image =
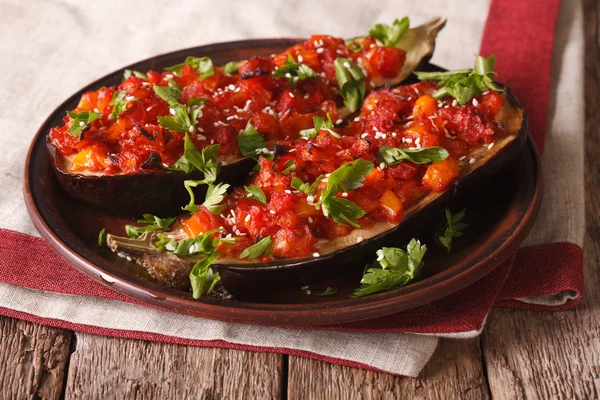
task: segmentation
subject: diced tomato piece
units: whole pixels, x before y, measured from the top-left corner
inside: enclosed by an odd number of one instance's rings
[[[294,229],[288,229],[286,228],[280,229],[272,236],[273,244],[273,249],[272,254],[276,257],[299,257],[309,255],[313,253],[313,247],[317,241],[312,234],[309,227],[305,225]]]
[[[222,226],[224,221],[221,217],[216,215],[211,212],[204,206],[199,206],[199,211],[188,219],[182,219],[181,224],[188,237],[193,238],[209,231],[217,229]]]
[[[390,47],[382,47],[376,46],[370,54],[368,58],[367,68],[372,75],[379,75],[388,78],[393,78],[399,73],[404,63],[407,54],[402,50]]]

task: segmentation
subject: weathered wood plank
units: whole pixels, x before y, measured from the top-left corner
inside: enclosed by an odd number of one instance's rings
[[[0,399],[27,399],[31,398],[58,399],[62,391],[64,378],[66,371],[66,362],[69,356],[72,332],[68,331],[34,324],[10,318],[0,317]]]
[[[489,397],[487,383],[483,375],[481,351],[478,338],[469,340],[442,340],[431,359],[419,377],[415,379],[395,376],[325,363],[320,361],[293,357],[289,357],[288,399],[399,399],[448,399],[452,398],[471,399],[484,399]]]
[[[542,313],[503,309],[494,311],[488,319],[482,342],[491,392],[494,398],[503,399],[538,398],[598,398],[600,394],[600,311],[598,307],[600,300],[600,272],[598,268],[600,263],[600,161],[597,156],[600,149],[600,70],[599,4],[593,0],[585,0],[586,16],[586,77],[585,86],[586,108],[586,236],[584,247],[585,279],[584,300],[580,306],[574,310],[560,313]]]
[[[110,338],[88,334],[76,333],[76,348],[71,357],[65,395],[65,399],[122,399],[126,398],[145,399],[230,399],[244,398],[271,399],[280,398],[283,369],[282,356],[273,354],[245,352],[235,350],[193,347],[136,340]]]

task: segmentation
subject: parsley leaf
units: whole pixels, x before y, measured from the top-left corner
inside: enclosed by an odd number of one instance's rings
[[[408,29],[410,24],[408,17],[405,17],[400,20],[397,19],[394,21],[392,26],[385,24],[379,23],[373,28],[369,30],[369,35],[375,39],[378,45],[383,46],[394,47],[400,39]]]
[[[139,100],[133,96],[128,95],[127,92],[123,90],[124,91],[114,92],[110,105],[114,105],[111,115],[111,119],[116,122],[117,117],[123,113],[126,109],[127,104],[134,101],[139,102]]]
[[[271,237],[267,236],[255,244],[248,247],[241,253],[240,258],[255,259],[262,255],[269,256],[273,247],[273,243]]]
[[[226,205],[219,205],[224,199],[230,186],[229,184],[220,183],[216,185],[209,184],[205,198],[205,200],[202,205],[214,214],[219,215],[226,207]]]
[[[262,155],[268,158],[272,158],[268,151],[265,154],[266,145],[265,141],[263,137],[260,132],[253,127],[249,120],[243,132],[237,136],[238,146],[241,153],[245,156],[250,157],[257,160],[260,155]]]
[[[435,98],[440,99],[446,96],[451,96],[456,99],[459,104],[463,105],[467,103],[487,89],[493,90],[500,93],[503,90],[492,80],[497,74],[491,70],[495,65],[495,59],[493,55],[487,58],[476,56],[476,69],[467,69],[443,72],[414,72],[420,80],[438,81],[438,90],[431,95]]]
[[[236,61],[231,61],[233,62],[228,62],[224,67],[224,73],[231,76],[236,75],[238,72],[239,64],[242,62]]]
[[[184,180],[184,185],[190,196],[190,202],[183,209],[192,213],[193,214],[198,211],[198,207],[195,203],[195,195],[192,188],[204,184],[208,184],[205,200],[202,205],[209,209],[212,213],[217,215],[220,214],[227,205],[219,205],[223,200],[230,185],[221,183],[215,185],[205,180]]]
[[[307,139],[316,139],[320,130],[326,131],[339,140],[341,137],[338,133],[332,130],[333,126],[333,122],[328,112],[327,116],[327,120],[320,116],[313,116],[313,123],[314,127],[312,128],[301,130],[299,133],[300,137]]]
[[[141,223],[145,223],[146,225],[140,227],[132,225],[126,225],[125,228],[127,234],[130,238],[137,239],[144,235],[144,234],[148,232],[153,231],[160,229],[165,229],[169,227],[174,221],[177,217],[167,218],[160,218],[151,214],[144,214],[142,219],[140,219],[136,222]]]
[[[337,294],[338,290],[337,288],[333,288],[328,286],[324,291],[320,292],[312,292],[312,295],[320,297],[325,296],[329,296]]]
[[[184,155],[169,169],[182,171],[186,173],[189,173],[195,170],[198,170],[204,173],[205,180],[208,184],[216,180],[219,170],[219,165],[217,162],[217,153],[221,145],[217,144],[211,145],[203,148],[201,152],[197,149],[190,137],[187,133],[184,140]]]
[[[463,231],[468,225],[462,222],[465,215],[466,209],[464,209],[457,213],[452,216],[450,209],[446,207],[445,212],[446,220],[439,226],[436,232],[437,238],[440,244],[447,249],[450,253],[452,242],[453,237],[459,237],[463,235]]]
[[[422,260],[427,249],[426,245],[421,245],[418,240],[412,239],[409,243],[406,251],[399,248],[389,248],[385,247],[377,251],[377,260],[371,264],[366,266],[361,283],[361,287],[355,290],[349,297],[359,297],[393,289],[405,285],[420,275],[422,268],[424,264]]]
[[[296,165],[293,160],[287,160],[284,165],[286,167],[282,172],[282,174],[287,175],[289,174],[296,169]]]
[[[153,87],[154,91],[159,97],[165,101],[171,106],[177,104],[179,99],[181,95],[181,89],[176,87],[154,85]]]
[[[181,76],[181,72],[183,65],[187,65],[192,67],[196,73],[200,74],[198,80],[202,80],[210,76],[214,76],[214,69],[212,61],[209,57],[205,57],[199,58],[191,56],[188,56],[183,63],[177,64],[173,66],[165,68],[164,70],[169,72],[173,72],[176,76]]]
[[[215,286],[220,280],[221,278],[219,273],[215,273],[210,266],[213,262],[219,258],[219,253],[215,252],[196,262],[190,272],[189,277],[192,290],[192,295],[194,299],[199,299],[204,294],[208,294],[212,292]]]
[[[324,216],[333,218],[338,223],[355,227],[359,227],[357,220],[367,213],[352,201],[343,198],[333,197],[340,191],[348,192],[357,188],[360,186],[366,175],[370,173],[373,167],[373,163],[360,159],[350,163],[344,164],[328,177],[327,186],[321,194],[321,198],[319,202]]]
[[[382,146],[379,150],[379,159],[389,165],[394,165],[406,160],[418,164],[433,162],[437,162],[445,160],[449,155],[448,151],[442,147],[436,146],[418,149],[413,149],[393,148]]]
[[[273,76],[277,78],[281,78],[285,77],[288,78],[288,85],[291,85],[295,83],[300,80],[311,79],[316,79],[316,74],[314,70],[308,66],[302,63],[296,62],[292,56],[288,53],[288,58],[284,65],[283,65],[278,68],[273,72]]]
[[[180,132],[189,132],[191,127],[193,128],[185,106],[180,104],[174,104],[170,106],[170,109],[172,116],[158,116],[158,120],[160,125],[170,130]]]
[[[365,77],[361,69],[353,62],[349,59],[343,58],[338,58],[333,62],[336,70],[336,77],[339,87],[339,93],[343,98],[345,106],[352,112],[356,111],[361,106],[366,92]]]
[[[213,237],[214,234],[221,231],[221,229],[216,229],[204,233],[194,238],[187,238],[179,241],[170,239],[166,235],[161,233],[157,234],[159,240],[155,242],[155,246],[159,252],[167,251],[179,257],[184,257],[191,256],[202,253],[203,254],[210,254],[214,252],[219,243],[220,239],[217,237]]]
[[[291,187],[307,195],[308,196],[315,195],[318,186],[322,179],[323,179],[324,175],[319,175],[312,184],[307,183],[303,182],[300,178],[293,177],[291,183]]]
[[[332,196],[341,190],[348,192],[357,188],[360,187],[364,177],[370,173],[373,167],[373,163],[362,159],[358,159],[352,162],[344,164],[332,173],[330,175],[327,179],[327,187],[323,192],[322,196],[323,198]]]
[[[350,40],[346,40],[345,44],[347,48],[351,51],[355,53],[360,52],[363,48],[363,46],[358,43],[353,39],[348,39]]]
[[[147,80],[147,76],[146,74],[139,71],[127,69],[125,69],[123,75],[123,81],[127,80],[131,75],[133,75],[137,77],[142,79]]]
[[[99,233],[98,238],[98,245],[101,247],[106,243],[106,239],[107,235],[106,230],[104,227]]]
[[[94,121],[100,118],[101,114],[90,111],[83,111],[76,113],[67,110],[68,117],[72,118],[71,125],[68,130],[75,137],[79,136],[83,129]]]
[[[257,200],[267,205],[267,201],[266,196],[262,190],[258,187],[254,185],[246,185],[245,188],[246,196],[253,199]]]

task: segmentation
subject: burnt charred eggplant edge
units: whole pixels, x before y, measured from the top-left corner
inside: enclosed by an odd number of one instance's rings
[[[52,143],[47,142],[47,147],[55,174],[62,187],[72,196],[96,207],[108,210],[114,213],[124,215],[139,215],[143,213],[162,214],[169,214],[179,212],[188,199],[188,194],[184,187],[184,180],[199,180],[204,178],[203,173],[199,171],[188,173],[180,171],[163,171],[140,173],[132,175],[86,175],[66,172],[63,163],[63,158]],[[236,185],[242,184],[245,177],[244,171],[249,172],[255,163],[251,159],[243,158],[236,162],[224,166],[219,174],[218,181]]]
[[[99,208],[123,215],[136,216],[143,213],[164,214],[170,214],[179,210],[181,204],[185,203],[188,194],[183,187],[183,182],[188,179],[195,180],[203,179],[203,174],[197,171],[188,174],[178,171],[161,171],[142,173],[131,175],[101,175],[69,173],[65,165],[65,159],[48,139],[46,143],[49,152],[53,168],[60,184],[69,195]],[[433,54],[437,34],[445,26],[446,20],[440,17],[436,17],[424,24],[411,29],[407,32],[418,32],[426,38],[418,43],[423,53],[416,56],[420,61],[409,71],[404,67],[398,79],[394,79],[390,82],[394,87],[409,78],[413,70],[417,70],[426,64]],[[218,181],[234,185],[239,185],[254,166],[252,159],[242,157],[239,161],[223,166]],[[340,111],[346,121],[353,116],[342,107]]]

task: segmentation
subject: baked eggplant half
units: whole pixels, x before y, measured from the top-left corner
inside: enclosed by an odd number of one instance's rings
[[[210,261],[229,291],[239,293],[283,282],[293,285],[331,275],[361,262],[365,254],[373,254],[384,245],[398,245],[398,237],[430,215],[438,215],[458,191],[489,178],[501,168],[510,164],[525,146],[527,135],[527,117],[509,88],[493,83],[491,69],[494,60],[478,58],[479,69],[419,74],[426,82],[375,91],[366,98],[359,115],[342,128],[321,126],[301,133],[302,139],[278,142],[280,150],[272,160],[261,156],[258,171],[252,172],[247,186],[235,188],[228,194],[220,187],[211,186],[204,204],[198,206],[192,200],[186,209],[192,213],[178,218],[167,230],[155,225],[141,235],[137,234],[127,237],[108,235],[107,243],[111,250],[142,265],[154,279],[162,284],[186,290],[190,287],[190,272],[197,263]]]
[[[367,36],[348,40],[322,35],[315,36],[278,54],[215,66],[209,57],[189,57],[181,63],[158,72],[152,70],[144,72],[126,70],[122,84],[84,93],[75,109],[68,111],[63,124],[50,130],[47,143],[53,167],[60,183],[71,195],[93,205],[123,214],[164,213],[174,212],[187,195],[182,184],[185,179],[204,179],[204,172],[191,160],[200,158],[204,148],[219,145],[210,151],[222,165],[219,180],[237,186],[254,165],[253,161],[261,154],[273,154],[276,141],[297,138],[298,131],[313,127],[313,117],[329,118],[339,124],[359,108],[365,95],[379,85],[400,83],[432,56],[437,34],[446,21],[438,17],[421,26],[408,30],[408,17],[391,25],[379,24]],[[193,148],[187,149],[184,144],[189,140]]]

